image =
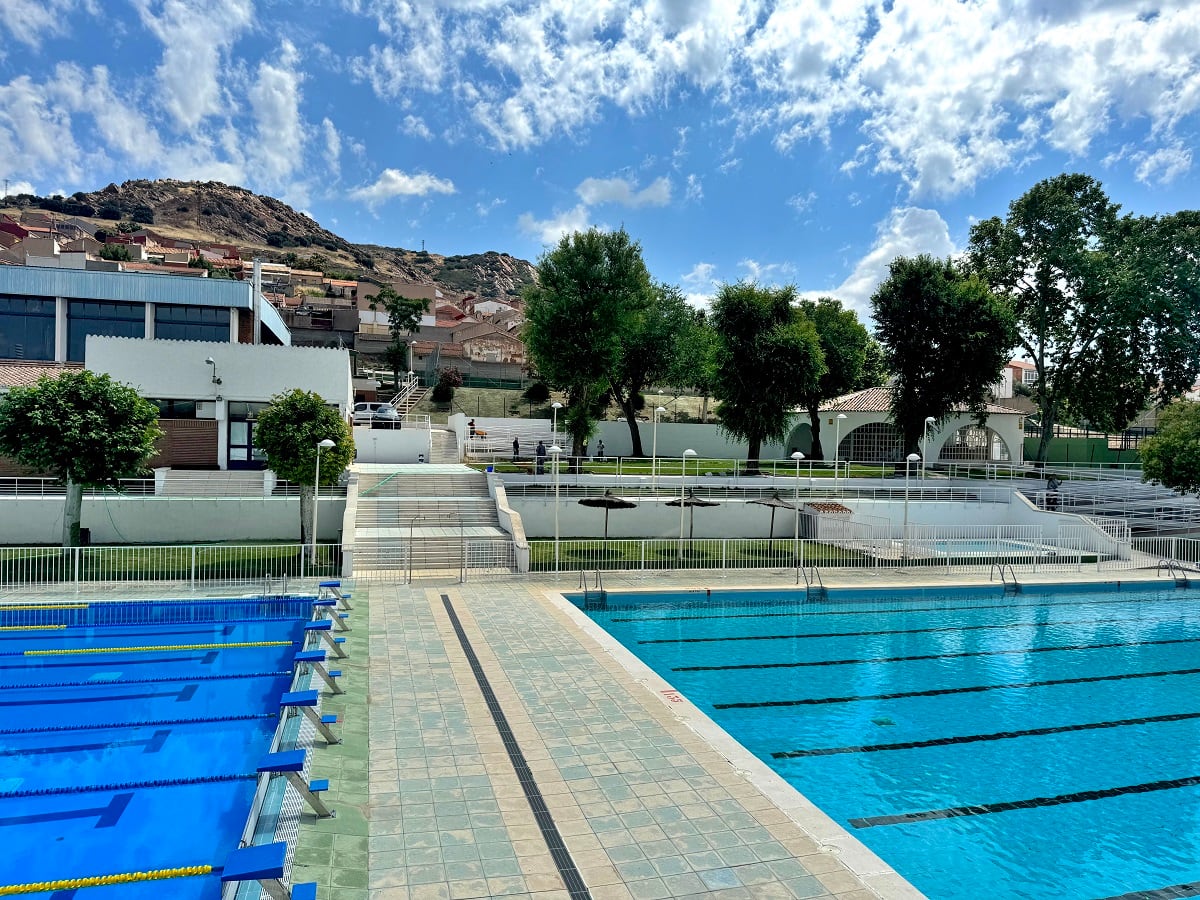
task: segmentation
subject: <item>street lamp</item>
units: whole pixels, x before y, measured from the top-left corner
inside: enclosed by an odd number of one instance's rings
[[[921,480],[924,481],[925,477],[925,459],[927,456],[927,439],[929,426],[936,422],[935,417],[929,416],[924,419],[924,425],[922,441]]]
[[[553,458],[555,499],[554,512],[554,547],[555,571],[559,572],[559,456],[563,449],[554,444],[548,449]]]
[[[902,540],[902,565],[907,565],[908,549],[908,542],[907,538],[908,530],[909,477],[911,464],[915,462],[921,461],[922,458],[916,453],[910,453],[906,458],[905,485],[903,515]]]
[[[790,455],[796,464],[794,507],[795,511],[794,538],[794,557],[797,567],[799,566],[799,523],[800,499],[799,495],[800,479],[800,463],[804,458],[804,454],[799,451],[795,451]]]
[[[686,513],[686,461],[688,457],[693,457],[697,455],[695,450],[689,448],[684,450],[681,459],[681,488],[680,507],[681,511],[680,522],[679,557],[681,562],[683,558],[685,513]]]
[[[652,450],[652,494],[656,489],[657,429],[660,414],[665,413],[666,409],[662,406],[658,406],[654,411]]]
[[[335,444],[333,440],[326,438],[317,443],[316,448],[317,452],[314,485],[312,524],[311,555],[312,563],[316,565],[316,554],[319,499],[319,481],[321,450],[334,448]]]
[[[552,403],[552,441],[557,444],[557,427],[556,423],[558,410],[563,406],[560,402],[556,401]]]
[[[838,459],[840,440],[840,427],[843,420],[847,419],[846,414],[840,413],[836,416],[835,423],[835,437],[834,460],[834,487],[836,492],[838,488]]]

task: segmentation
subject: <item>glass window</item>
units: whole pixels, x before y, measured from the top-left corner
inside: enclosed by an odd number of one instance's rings
[[[139,303],[114,303],[87,301],[69,301],[68,306],[68,340],[67,357],[69,361],[84,362],[85,340],[88,334],[141,338],[145,338],[145,306]]]
[[[156,399],[149,400],[158,408],[160,419],[196,419],[196,400]]]
[[[55,323],[55,300],[49,299],[0,295],[0,358],[54,361]]]
[[[219,342],[229,343],[230,338],[230,313],[228,308],[161,304],[155,306],[155,338],[160,339]]]

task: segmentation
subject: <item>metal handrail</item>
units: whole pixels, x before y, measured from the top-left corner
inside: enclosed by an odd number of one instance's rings
[[[1172,577],[1177,585],[1182,584],[1186,586],[1190,584],[1185,568],[1180,561],[1173,559],[1160,559],[1156,571],[1156,577],[1160,576],[1165,566],[1168,577]]]

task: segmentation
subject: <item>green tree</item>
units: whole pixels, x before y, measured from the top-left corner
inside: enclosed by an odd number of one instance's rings
[[[100,253],[101,259],[112,261],[130,261],[132,258],[128,245],[121,243],[106,243],[101,246]]]
[[[713,393],[720,402],[716,412],[724,430],[748,443],[748,472],[756,472],[763,441],[784,439],[793,416],[792,410],[815,388],[826,369],[816,327],[795,308],[796,294],[794,287],[768,288],[749,282],[721,285],[713,303],[711,321],[718,338],[715,369],[719,374]]]
[[[993,217],[972,227],[968,253],[969,262],[998,291],[1008,297],[1016,314],[1020,346],[1037,370],[1032,396],[1040,411],[1041,436],[1035,458],[1044,462],[1055,423],[1083,419],[1106,431],[1122,429],[1152,398],[1162,403],[1192,384],[1200,365],[1195,334],[1197,325],[1197,257],[1200,241],[1196,212],[1161,218],[1122,217],[1096,180],[1084,174],[1065,174],[1040,182],[1010,206],[1007,218]]]
[[[891,417],[902,436],[904,454],[916,451],[928,416],[941,423],[961,406],[965,406],[982,426],[991,392],[1016,340],[1013,313],[1006,302],[994,294],[978,276],[964,273],[950,261],[923,255],[913,258],[898,257],[891,263],[888,276],[871,298],[878,339],[884,347],[886,363],[891,372]]]
[[[408,346],[404,341],[393,340],[385,349],[382,355],[385,362],[389,367],[393,375],[393,382],[398,391],[400,382],[399,372],[407,367]]]
[[[1200,493],[1200,404],[1185,400],[1170,404],[1159,416],[1156,434],[1144,439],[1139,446],[1139,453],[1142,461],[1144,481],[1161,485],[1185,493]]]
[[[681,342],[689,325],[690,312],[681,292],[676,287],[655,283],[652,288],[648,302],[640,308],[630,309],[620,333],[620,352],[616,363],[608,378],[612,394],[625,416],[631,434],[631,456],[644,456],[638,419],[637,401],[646,387],[670,377],[676,368],[676,361],[683,346]]]
[[[823,355],[826,371],[802,400],[808,413],[812,434],[812,447],[810,455],[813,459],[825,459],[820,435],[821,423],[820,405],[824,400],[843,395],[859,388],[867,358],[867,349],[871,341],[868,331],[859,321],[854,311],[843,308],[839,300],[829,297],[822,297],[815,301],[801,300],[799,306],[802,313],[815,325]]]
[[[268,466],[277,476],[300,486],[301,543],[307,548],[312,542],[311,528],[318,445],[323,439],[334,441],[334,447],[320,451],[320,484],[334,485],[354,457],[355,449],[350,428],[337,409],[313,392],[294,389],[273,397],[270,405],[259,413],[254,434],[255,444],[266,453]]]
[[[385,360],[392,370],[395,382],[399,385],[399,373],[407,364],[408,343],[404,338],[419,327],[422,315],[428,310],[428,300],[403,297],[390,286],[384,286],[370,302],[370,309],[376,310],[382,307],[388,316],[388,325],[391,342],[384,354]]]
[[[532,366],[549,385],[568,394],[568,412],[561,417],[573,440],[572,455],[579,458],[598,421],[596,399],[607,392],[609,378],[621,360],[622,336],[629,318],[648,307],[652,285],[639,247],[624,230],[606,233],[594,228],[562,237],[558,245],[541,256],[537,265],[537,283],[526,288],[524,337]]]
[[[63,373],[53,379],[45,375],[33,387],[16,387],[0,399],[0,452],[38,471],[52,472],[67,485],[63,529],[63,547],[79,546],[82,488],[120,487],[119,479],[136,476],[155,451],[155,443],[162,434],[157,424],[157,407],[140,397],[132,387],[115,382],[109,377],[84,370]]]
[[[681,332],[676,340],[676,350],[671,371],[666,378],[666,383],[694,390],[702,398],[701,420],[706,422],[708,413],[708,402],[714,391],[717,379],[716,359],[718,338],[704,310],[689,309],[688,317]]]

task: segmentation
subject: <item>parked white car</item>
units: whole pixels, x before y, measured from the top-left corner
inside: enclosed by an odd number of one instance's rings
[[[389,403],[384,402],[356,402],[353,408],[353,425],[372,425],[375,412],[380,409],[386,407],[391,408]]]

